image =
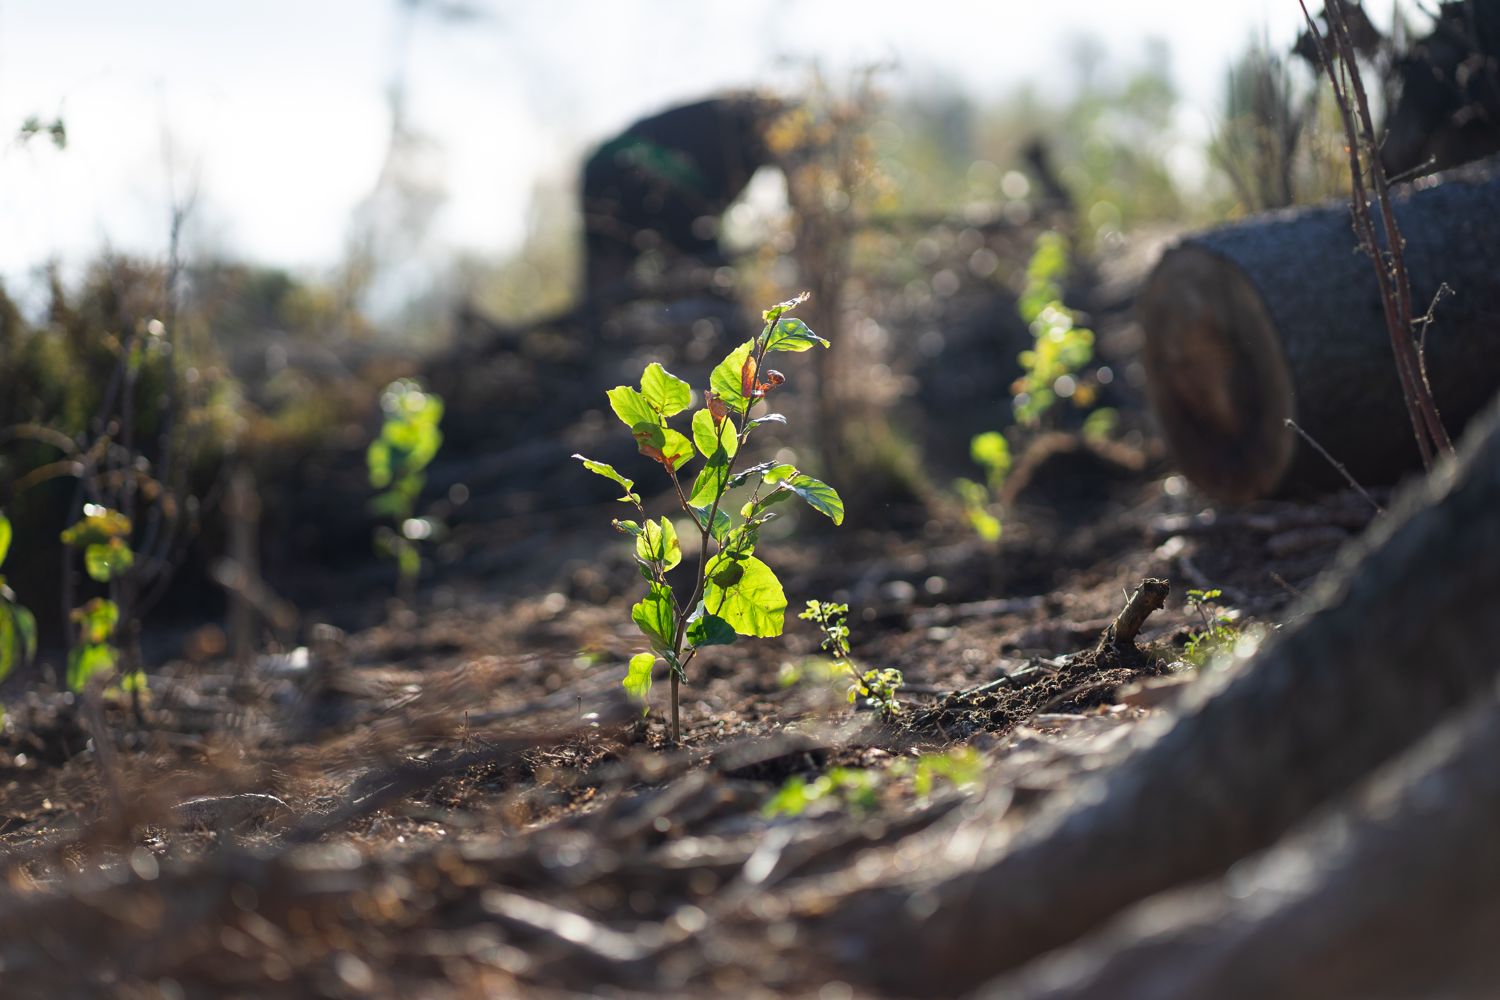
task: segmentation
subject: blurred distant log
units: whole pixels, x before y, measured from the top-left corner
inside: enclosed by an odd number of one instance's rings
[[[1204,491],[1231,502],[1336,485],[1338,473],[1285,423],[1292,419],[1364,485],[1388,483],[1421,466],[1400,388],[1372,267],[1358,249],[1346,207],[1334,205],[1266,215],[1186,239],[1165,255],[1146,283],[1136,308],[1146,336],[1145,360],[1152,403],[1180,467]],[[1453,437],[1500,385],[1500,159],[1400,189],[1394,197],[1416,308],[1425,309],[1445,283],[1454,294],[1443,298],[1423,339],[1432,391]]]

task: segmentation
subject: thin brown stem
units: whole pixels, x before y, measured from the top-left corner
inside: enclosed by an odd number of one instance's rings
[[[1361,246],[1372,262],[1404,400],[1423,462],[1429,469],[1437,454],[1453,448],[1442,423],[1426,376],[1425,365],[1414,340],[1410,282],[1403,255],[1403,243],[1389,196],[1388,182],[1377,159],[1372,118],[1340,0],[1332,0],[1324,7],[1330,28],[1327,44],[1303,3],[1299,1],[1321,61],[1333,87],[1345,131],[1351,179],[1351,220]],[[1387,249],[1382,252],[1371,216],[1370,194],[1373,190]],[[1369,162],[1370,184],[1366,184],[1362,154]],[[1334,57],[1348,77],[1342,82]]]

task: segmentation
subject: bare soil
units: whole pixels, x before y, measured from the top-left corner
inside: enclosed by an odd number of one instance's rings
[[[1198,620],[1181,602],[1185,588],[1221,587],[1240,624],[1274,627],[1335,551],[1372,513],[1357,496],[1215,511],[1144,454],[1103,456],[1065,438],[1023,461],[998,546],[985,546],[940,516],[917,532],[837,532],[811,519],[763,547],[793,602],[784,639],[745,641],[700,657],[684,690],[682,745],[666,745],[664,681],[644,718],[619,692],[624,660],[640,646],[628,609],[637,583],[601,507],[516,523],[501,518],[459,529],[466,563],[423,591],[421,607],[345,636],[326,629],[306,648],[262,655],[240,666],[222,659],[175,660],[154,673],[144,726],[121,704],[88,705],[42,688],[11,697],[0,743],[0,840],[9,882],[0,899],[0,970],[6,996],[367,996],[854,995],[808,929],[846,884],[898,876],[911,861],[892,845],[976,811],[1025,810],[1112,755],[1142,721],[1172,710],[1184,641]],[[819,678],[816,631],[794,613],[807,597],[848,601],[857,661],[903,671],[902,711],[892,720],[847,704],[842,683]],[[811,779],[834,766],[878,773],[869,801],[833,794],[791,817],[764,807],[789,778]],[[1169,579],[1174,593],[1127,650],[1095,648],[1130,593],[1147,575]],[[962,789],[940,779],[919,795],[911,761],[968,746],[981,756],[984,780]]]

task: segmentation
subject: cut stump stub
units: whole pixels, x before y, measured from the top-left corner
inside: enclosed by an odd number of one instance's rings
[[[1144,360],[1151,403],[1179,467],[1204,492],[1232,503],[1341,486],[1341,476],[1285,423],[1291,418],[1365,486],[1391,483],[1422,466],[1402,397],[1373,267],[1358,248],[1346,203],[1270,214],[1185,239],[1165,254],[1143,287],[1136,310],[1145,334]],[[1441,302],[1425,338],[1429,378],[1441,413],[1453,437],[1500,387],[1500,158],[1398,189],[1393,198],[1411,282],[1414,314],[1423,315],[1444,282],[1455,293]]]

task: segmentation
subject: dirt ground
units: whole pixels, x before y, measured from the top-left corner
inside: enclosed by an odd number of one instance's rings
[[[0,838],[9,882],[0,904],[0,971],[6,996],[504,996],[774,994],[837,997],[881,992],[821,946],[817,922],[847,888],[909,873],[916,844],[975,817],[1030,809],[1123,747],[1133,730],[1170,710],[1194,671],[1181,662],[1182,644],[1199,620],[1182,602],[1186,588],[1220,588],[1239,626],[1271,627],[1372,512],[1358,496],[1217,511],[1147,453],[1128,461],[1055,440],[1010,503],[1000,544],[982,545],[955,520],[932,519],[920,532],[835,531],[820,518],[762,546],[792,601],[784,639],[743,641],[700,657],[684,690],[682,745],[666,746],[666,684],[660,677],[646,718],[620,692],[624,661],[641,646],[628,612],[637,580],[602,506],[549,523],[545,552],[527,546],[528,527],[468,524],[459,541],[499,568],[424,590],[420,609],[363,631],[318,630],[308,647],[231,661],[171,662],[155,676],[143,726],[123,704],[84,705],[69,695],[32,691],[13,704],[0,745]],[[904,672],[897,717],[851,707],[818,658],[818,633],[794,613],[811,596],[848,602],[857,662]],[[1091,651],[1144,577],[1169,580],[1173,593],[1145,626],[1138,656],[1103,660]],[[769,804],[784,787],[828,773],[842,777],[798,812],[774,814]],[[100,725],[119,738],[101,746],[88,737]]]

